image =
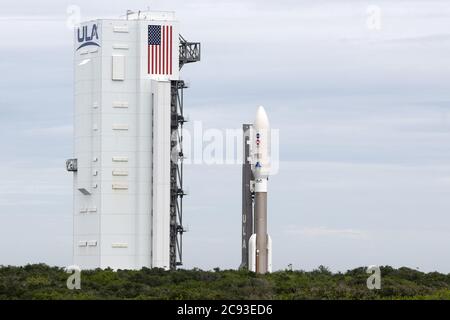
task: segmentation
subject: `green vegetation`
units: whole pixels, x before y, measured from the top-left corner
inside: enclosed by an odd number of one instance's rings
[[[110,269],[102,270],[83,271],[81,275],[81,290],[70,290],[65,286],[69,274],[61,268],[38,264],[19,267],[5,266],[0,268],[0,299],[450,299],[450,275],[441,274],[436,272],[424,273],[408,268],[381,267],[382,283],[382,290],[368,290],[366,284],[368,276],[364,268],[359,268],[342,273],[332,273],[326,268],[322,266],[310,272],[300,271],[282,271],[262,276],[246,271],[225,270],[203,271],[198,269],[190,270],[166,271],[159,269],[143,269],[139,271],[120,270],[114,271]]]

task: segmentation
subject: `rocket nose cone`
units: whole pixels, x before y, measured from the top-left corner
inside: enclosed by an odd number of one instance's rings
[[[264,108],[265,107],[259,106],[256,113],[256,117],[254,125],[258,128],[263,128],[268,129],[269,127],[269,122],[268,117]]]

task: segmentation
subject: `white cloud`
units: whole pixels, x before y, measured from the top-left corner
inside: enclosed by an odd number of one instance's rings
[[[2,178],[0,182],[0,195],[3,199],[5,205],[13,203],[18,204],[37,203],[33,196],[40,196],[39,202],[50,204],[54,196],[70,196],[72,193],[72,187],[71,185],[72,175],[65,170],[65,162],[61,159],[61,166],[57,167],[44,167],[41,162],[33,163],[32,159],[21,162],[0,162],[0,174]],[[19,203],[16,196],[22,196]]]
[[[73,131],[73,126],[71,125],[60,125],[60,126],[38,127],[33,128],[24,130],[25,135],[30,136],[37,136],[44,137],[57,136],[57,137],[61,136],[61,135],[70,137],[72,135]]]
[[[290,235],[294,234],[296,235],[300,235],[308,237],[339,237],[360,238],[368,236],[366,233],[360,230],[348,229],[336,229],[325,227],[303,227],[289,226],[285,232]]]

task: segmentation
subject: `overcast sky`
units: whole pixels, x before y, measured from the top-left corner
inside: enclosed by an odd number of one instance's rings
[[[129,9],[175,10],[185,38],[202,42],[202,62],[183,68],[182,77],[192,85],[185,95],[185,107],[191,121],[201,121],[206,128],[239,128],[243,122],[252,122],[257,105],[265,105],[273,127],[280,130],[280,172],[269,180],[269,231],[273,240],[274,269],[285,269],[290,262],[297,269],[310,270],[322,264],[335,271],[370,265],[406,266],[426,271],[450,272],[450,5],[447,1],[335,1],[279,1],[269,4],[263,1],[135,1],[21,1],[0,3],[0,264],[22,264],[40,262],[62,266],[72,264],[72,175],[65,171],[64,161],[72,156],[73,77],[72,31],[66,26],[67,8],[71,3],[80,7],[82,19],[121,16]],[[184,239],[185,268],[237,268],[240,262],[241,168],[237,165],[191,165],[186,168],[186,181],[190,194],[185,203],[184,221],[189,230]],[[368,13],[380,9],[380,29],[367,27]]]

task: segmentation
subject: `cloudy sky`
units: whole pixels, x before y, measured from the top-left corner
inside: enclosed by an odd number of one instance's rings
[[[269,229],[274,245],[274,269],[285,269],[290,262],[295,268],[310,270],[322,264],[336,271],[370,265],[407,266],[425,271],[450,272],[450,6],[446,0],[377,1],[345,0],[278,1],[271,4],[260,1],[136,1],[29,1],[20,1],[0,3],[0,264],[22,264],[40,262],[63,266],[71,264],[72,224],[72,175],[65,171],[64,161],[72,155],[73,82],[72,31],[66,26],[70,4],[80,7],[82,19],[122,16],[127,9],[175,10],[185,38],[202,42],[202,62],[184,67],[182,77],[192,85],[186,93],[186,109],[191,121],[202,121],[204,128],[239,128],[243,122],[252,122],[257,104],[265,105],[273,127],[280,130],[280,172],[269,180]],[[236,268],[240,262],[240,167],[236,165],[188,165],[185,178],[190,194],[185,203],[184,219],[189,230],[184,239],[185,268]],[[373,22],[378,13],[381,20]]]

